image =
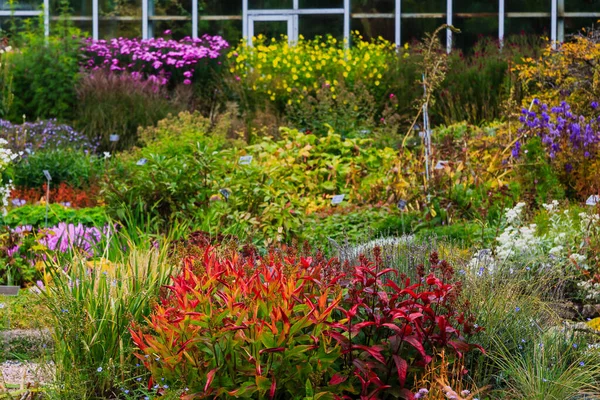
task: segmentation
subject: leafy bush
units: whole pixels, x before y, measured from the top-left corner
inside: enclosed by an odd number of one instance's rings
[[[51,184],[50,191],[47,190],[47,186],[45,183],[40,189],[28,188],[14,188],[11,192],[11,204],[18,207],[27,204],[36,204],[48,201],[51,203],[58,203],[66,207],[83,208],[98,206],[98,188],[95,184],[87,188],[83,189],[72,188],[63,181],[56,187]]]
[[[23,121],[25,115],[29,120],[55,118],[62,120],[68,120],[72,119],[76,103],[76,87],[79,77],[80,51],[81,44],[79,31],[64,21],[60,22],[53,31],[53,35],[48,38],[44,36],[43,23],[20,33],[20,40],[23,44],[18,51],[11,52],[8,59],[12,74],[13,93],[19,93],[13,100],[8,119],[14,122]]]
[[[331,393],[339,393],[341,388],[335,384],[333,364],[340,356],[340,350],[328,333],[328,324],[341,295],[339,291],[319,286],[316,281],[324,265],[311,266],[311,259],[265,259],[261,264],[239,258],[221,260],[213,251],[196,260],[186,259],[184,272],[173,280],[169,293],[155,309],[149,322],[150,333],[144,334],[139,327],[132,328],[132,336],[141,353],[138,357],[153,375],[148,385],[167,383],[166,387],[189,389],[188,396],[241,396],[251,398],[294,398],[312,396],[331,399]]]
[[[129,74],[120,74],[104,71],[96,71],[85,75],[77,88],[77,126],[89,139],[99,145],[99,150],[108,151],[123,150],[128,149],[138,144],[137,132],[139,127],[151,126],[171,113],[176,113],[184,107],[175,99],[169,99],[166,90],[156,83],[136,78]],[[117,141],[111,141],[111,135],[119,135]]]
[[[108,221],[104,209],[100,207],[76,209],[56,204],[51,204],[48,209],[48,226],[54,226],[61,222],[73,224],[82,224],[86,226],[105,226]],[[28,225],[37,228],[45,226],[46,207],[38,205],[26,205],[21,207],[11,209],[6,215],[0,218],[2,224],[15,228],[21,225]]]
[[[425,276],[421,265],[419,278],[425,279],[414,283],[404,276],[397,282],[383,278],[393,270],[381,268],[377,250],[374,265],[363,258],[360,265],[345,269],[334,260],[298,256],[293,249],[288,255],[274,252],[262,258],[251,252],[245,256],[225,249],[223,256],[208,247],[203,254],[192,253],[184,259],[184,271],[174,278],[168,292],[154,309],[145,329],[135,325],[130,333],[141,352],[138,356],[152,375],[149,385],[155,384],[159,394],[180,393],[185,396],[243,396],[251,398],[301,398],[308,397],[329,398],[341,394],[377,397],[388,395],[409,399],[414,398],[409,389],[413,372],[417,373],[432,360],[430,356],[443,348],[453,349],[460,355],[472,347],[463,341],[462,332],[475,332],[472,318],[460,312],[458,303],[459,287],[450,283],[453,267],[431,255],[432,270],[445,278],[439,279],[432,273]]]
[[[20,160],[13,168],[12,172],[14,185],[18,187],[27,187],[39,189],[47,182],[43,171],[47,170],[52,177],[51,186],[58,185],[63,182],[74,188],[86,188],[97,182],[104,168],[104,159],[78,151],[63,149],[55,149],[36,152]]]

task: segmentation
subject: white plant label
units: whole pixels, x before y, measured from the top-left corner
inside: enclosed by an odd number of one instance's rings
[[[109,137],[109,141],[111,142],[115,142],[119,141],[120,137],[118,134],[111,134]]]
[[[586,201],[586,205],[591,206],[593,206],[597,205],[600,201],[600,196],[596,195],[591,195]]]
[[[253,160],[253,156],[241,156],[239,159],[239,164],[242,165],[247,165],[251,164],[252,160]]]
[[[43,173],[45,177],[49,182],[50,180],[51,182],[52,178],[48,170],[43,170]]]
[[[145,158],[140,159],[136,164],[139,166],[142,166],[146,164],[148,160]]]
[[[434,168],[434,169],[438,170],[443,169],[448,165],[448,161],[447,161],[439,160]]]
[[[340,194],[342,195],[334,195],[331,202],[332,205],[336,205],[342,203],[345,197],[345,194]]]

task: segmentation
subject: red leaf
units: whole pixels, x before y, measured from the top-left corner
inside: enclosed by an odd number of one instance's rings
[[[275,395],[276,387],[276,381],[274,376],[272,379],[272,382],[269,393],[270,399],[273,399]]]
[[[211,384],[218,369],[219,368],[216,368],[208,372],[207,377],[207,381],[204,388],[204,392],[208,392],[207,391]]]
[[[399,380],[400,384],[400,387],[403,388],[405,384],[407,372],[408,370],[408,363],[398,355],[393,355],[393,357],[397,370]]]
[[[414,335],[412,336],[408,336],[404,338],[404,341],[408,343],[414,347],[421,355],[424,358],[428,357],[423,346],[421,342]]]
[[[278,347],[276,348],[269,348],[260,350],[259,353],[260,354],[269,353],[282,352],[286,351],[284,347]]]
[[[337,385],[346,381],[348,378],[347,376],[343,376],[339,374],[336,373],[331,379],[329,383],[330,386]]]
[[[368,353],[374,358],[378,361],[384,364],[385,364],[385,359],[381,353],[381,349],[377,346],[371,346],[357,345],[353,345],[352,347],[353,349],[362,350]]]

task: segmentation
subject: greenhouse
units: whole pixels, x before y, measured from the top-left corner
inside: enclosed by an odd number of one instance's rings
[[[600,3],[596,0],[531,0],[527,1],[511,0],[470,1],[462,0],[206,0],[187,0],[177,1],[155,0],[120,1],[106,0],[73,1],[69,6],[75,11],[70,17],[82,29],[96,39],[123,36],[149,38],[167,29],[172,31],[176,37],[190,36],[197,37],[200,32],[220,35],[231,41],[261,33],[278,36],[285,33],[292,42],[301,35],[305,37],[330,34],[340,38],[350,38],[350,31],[358,31],[367,37],[381,37],[399,44],[419,38],[425,33],[444,23],[460,29],[462,33],[458,38],[452,38],[452,32],[447,32],[446,45],[449,50],[452,43],[461,48],[472,45],[478,37],[487,36],[499,38],[523,32],[545,34],[553,40],[560,41],[583,26],[589,26],[600,17]],[[43,4],[35,3],[23,3],[3,1],[0,13],[4,18],[43,15],[47,33],[56,20],[59,6],[56,1],[45,0]]]

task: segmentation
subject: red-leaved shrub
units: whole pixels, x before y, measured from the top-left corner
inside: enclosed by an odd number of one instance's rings
[[[167,288],[145,326],[132,326],[131,335],[140,352],[137,356],[152,375],[148,387],[164,393],[166,386],[181,391],[181,399],[220,398],[231,397],[284,399],[297,398],[340,399],[415,398],[410,391],[412,372],[420,372],[438,350],[449,349],[459,356],[473,347],[467,344],[463,336],[473,331],[473,318],[466,316],[458,302],[460,284],[451,282],[453,271],[451,266],[432,255],[429,275],[420,266],[415,283],[391,269],[382,269],[378,249],[373,263],[362,257],[359,266],[341,266],[337,260],[297,256],[293,249],[287,253],[277,252],[261,257],[252,252],[247,256],[231,250],[209,248],[201,255],[185,257],[182,271]]]

